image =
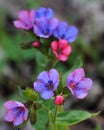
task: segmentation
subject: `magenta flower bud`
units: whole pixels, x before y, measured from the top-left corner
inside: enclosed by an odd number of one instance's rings
[[[64,96],[58,95],[57,95],[54,101],[54,103],[57,105],[59,105],[63,104],[64,100]]]
[[[28,109],[23,105],[25,104],[21,104],[23,103],[16,101],[10,100],[4,103],[4,107],[5,107],[7,111],[4,116],[4,120],[8,121],[9,122],[13,122],[13,125],[16,126],[17,126],[23,123],[23,121],[26,121],[28,117]]]
[[[34,46],[32,47],[39,47],[40,46],[39,42],[35,41],[35,43],[34,41],[32,45]]]

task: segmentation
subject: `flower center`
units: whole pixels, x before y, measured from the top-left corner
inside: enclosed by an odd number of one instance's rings
[[[61,50],[59,49],[57,49],[57,53],[60,54],[61,54]]]
[[[49,80],[46,86],[48,90],[52,90],[54,86],[53,85],[53,81]]]
[[[19,111],[23,111],[25,109],[22,107],[18,107],[19,109]]]
[[[65,39],[65,35],[64,33],[61,37],[61,39]]]
[[[76,88],[76,84],[74,83],[70,83],[70,88],[75,89]]]

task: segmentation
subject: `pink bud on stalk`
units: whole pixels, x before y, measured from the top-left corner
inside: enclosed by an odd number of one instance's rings
[[[34,41],[32,45],[34,46],[32,47],[39,47],[40,46],[39,42],[35,41],[35,43]]]
[[[64,96],[58,95],[57,95],[54,102],[56,105],[60,105],[63,104],[64,100]]]

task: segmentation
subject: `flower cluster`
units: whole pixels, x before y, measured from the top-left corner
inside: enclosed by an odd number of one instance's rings
[[[41,97],[46,100],[51,99],[53,96],[54,98],[54,102],[56,105],[60,105],[63,104],[64,100],[64,93],[61,92],[61,95],[56,95],[55,97],[55,92],[58,88],[60,81],[60,77],[58,71],[56,69],[52,69],[48,71],[50,72],[45,71],[41,72],[38,76],[36,81],[35,81],[33,85],[34,85],[34,89],[35,91],[40,93]],[[76,69],[67,76],[66,85],[66,86],[72,94],[73,95],[78,98],[81,99],[85,98],[87,96],[88,92],[87,92],[92,86],[92,80],[89,78],[85,78],[85,74],[83,68],[79,68],[77,69]],[[13,122],[14,126],[17,126],[21,124],[22,122],[27,120],[28,114],[28,109],[21,103],[16,101],[10,100],[11,101],[7,101],[4,105],[7,110],[7,112],[4,117],[5,120],[9,122]],[[64,90],[64,86],[62,86],[63,88]]]
[[[71,91],[72,95],[73,95],[78,98],[81,99],[82,99],[87,96],[88,92],[87,91],[92,87],[92,83],[93,84],[91,79],[89,78],[85,78],[85,74],[83,68],[80,68],[76,69],[67,76],[66,85],[67,88]],[[45,71],[41,72],[38,77],[37,79],[38,80],[34,82],[34,87],[35,91],[39,92],[40,93],[42,98],[47,99],[49,99],[53,97],[54,95],[55,90],[58,88],[59,82],[60,80],[59,75],[57,71],[58,70],[52,69],[49,72]],[[64,86],[63,87],[64,89]]]
[[[39,74],[36,80],[33,84],[33,89],[27,89],[22,91],[22,97],[24,96],[26,100],[23,104],[21,102],[10,100],[4,103],[4,107],[5,107],[7,111],[4,116],[4,119],[9,122],[12,122],[15,127],[16,125],[16,127],[20,125],[25,121],[30,120],[31,124],[34,124],[37,118],[36,119],[37,113],[37,109],[41,106],[50,114],[56,114],[52,116],[52,120],[49,114],[49,118],[53,121],[49,124],[51,124],[54,122],[57,115],[57,109],[53,110],[52,112],[45,107],[43,105],[43,99],[46,100],[52,99],[55,101],[54,102],[56,109],[58,105],[62,105],[63,104],[65,99],[64,98],[68,95],[65,95],[64,90],[66,90],[69,94],[69,92],[77,98],[82,99],[86,97],[88,93],[88,90],[92,88],[93,83],[91,79],[85,77],[85,73],[83,68],[78,68],[76,69],[68,75],[66,79],[65,84],[61,81],[64,76],[60,74],[57,70],[53,68],[54,61],[57,59],[61,61],[66,61],[71,53],[72,51],[71,45],[69,43],[73,42],[76,38],[78,33],[78,29],[75,26],[71,25],[69,26],[66,22],[62,21],[55,17],[52,9],[50,8],[46,8],[42,7],[34,11],[33,9],[29,11],[25,10],[20,11],[18,15],[18,20],[14,20],[14,25],[16,28],[20,28],[33,33],[34,35],[34,43],[32,40],[32,47],[39,49],[45,55],[49,55],[47,59],[49,59],[48,63],[46,65],[46,69],[48,70],[45,70]],[[42,103],[39,101],[37,101],[41,99]],[[29,41],[29,47],[31,46]],[[53,59],[54,54],[56,58],[54,58]],[[38,92],[39,94],[35,93]]]
[[[29,11],[25,10],[20,11],[18,15],[18,20],[16,20],[14,21],[14,25],[16,28],[20,28],[26,30],[32,30],[34,34],[40,38],[46,38],[46,39],[51,37],[52,35],[54,38],[50,46],[52,50],[52,51],[55,55],[60,61],[66,61],[71,52],[71,46],[67,43],[69,43],[73,42],[76,38],[78,33],[78,29],[75,26],[71,25],[69,26],[66,22],[62,21],[55,17],[52,9],[50,8],[46,8],[42,7],[36,10],[33,10],[33,9]],[[59,52],[58,54],[56,53]],[[35,42],[37,42],[36,40]],[[66,48],[67,46],[67,50]]]

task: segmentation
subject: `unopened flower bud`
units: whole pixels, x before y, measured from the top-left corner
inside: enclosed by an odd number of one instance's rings
[[[40,46],[39,42],[35,41],[35,43],[34,41],[32,45],[34,46],[32,47],[39,47]]]
[[[32,125],[36,123],[37,119],[36,107],[36,103],[35,105],[34,103],[31,109],[30,116],[30,122]]]
[[[59,95],[57,96],[56,97],[54,102],[56,105],[60,105],[63,104],[64,100],[64,96]]]

